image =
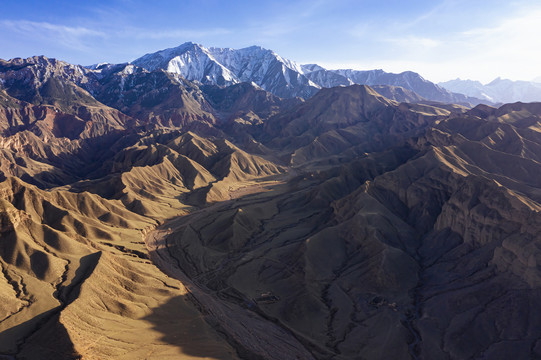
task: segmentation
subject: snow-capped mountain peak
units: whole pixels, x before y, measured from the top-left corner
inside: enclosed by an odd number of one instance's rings
[[[191,81],[198,83],[225,86],[241,82],[252,82],[263,89],[283,98],[299,97],[308,98],[324,87],[347,86],[354,84],[399,86],[417,93],[424,98],[435,101],[461,103],[479,103],[479,99],[469,99],[465,96],[460,94],[454,94],[422,78],[419,74],[412,72],[404,72],[400,74],[387,73],[381,69],[365,71],[351,70],[328,70],[316,64],[302,65],[281,56],[271,50],[258,46],[252,46],[240,49],[210,47],[210,49],[198,44],[187,42],[177,47],[163,50],[141,57],[132,63],[151,71],[158,69],[177,74]]]
[[[150,70],[162,69],[171,73],[179,74],[189,80],[196,81],[205,84],[232,85],[239,82],[238,78],[227,68],[218,62],[212,55],[209,50],[201,45],[190,42],[188,42],[176,47],[163,50],[154,53],[148,54],[134,61],[133,64]]]
[[[257,46],[252,46],[237,50],[229,48],[206,48],[200,45],[192,43],[186,43],[177,47],[163,50],[152,54],[148,54],[134,61],[133,64],[151,70],[162,69],[172,73],[179,74],[189,80],[205,84],[229,85],[241,82],[253,82],[264,89],[282,97],[311,97],[320,87],[303,76],[303,71],[301,65],[280,56],[273,51]]]

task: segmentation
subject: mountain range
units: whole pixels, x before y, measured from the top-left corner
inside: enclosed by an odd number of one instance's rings
[[[341,86],[346,86],[354,84],[398,86],[416,93],[426,100],[475,105],[487,100],[474,98],[451,92],[422,78],[419,74],[409,71],[398,74],[387,73],[382,70],[359,71],[355,70],[327,70],[317,64],[301,65],[280,56],[273,51],[256,46],[237,50],[228,48],[206,48],[201,45],[188,42],[177,47],[168,49],[145,55],[133,61],[134,65],[150,70],[162,69],[168,72],[181,75],[185,78],[202,84],[221,85],[229,85],[241,82],[252,82],[267,91],[284,98],[298,97],[309,98],[322,88]]]
[[[461,93],[465,95],[487,100],[493,103],[506,103],[522,101],[523,102],[530,102],[541,101],[541,83],[530,81],[514,81],[498,78],[485,85],[478,81],[457,79],[439,83],[440,86],[451,91]]]
[[[297,65],[259,47],[239,50],[205,48],[191,43],[145,56],[131,63],[82,66],[40,56],[0,62],[0,359],[142,359],[146,358],[217,359],[529,359],[541,358],[541,164],[541,104],[520,102],[498,106],[458,104],[421,95],[423,88],[463,100],[412,73],[329,71],[315,65]],[[384,78],[393,84],[355,84]],[[322,86],[323,78],[340,86]]]

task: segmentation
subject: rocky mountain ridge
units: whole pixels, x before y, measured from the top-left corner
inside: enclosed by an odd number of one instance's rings
[[[39,57],[0,63],[0,301],[0,357],[31,359],[124,358],[249,359],[476,358],[541,358],[541,269],[541,181],[541,107],[540,103],[469,107],[428,101],[401,87],[356,85],[324,88],[305,100],[282,98],[246,81],[228,86],[203,85],[162,69],[148,70],[133,64],[105,64],[88,69]],[[237,61],[234,53],[211,53]],[[322,69],[308,66],[311,73]]]
[[[177,47],[148,54],[135,60],[133,64],[150,70],[161,69],[181,75],[187,79],[204,84],[221,85],[229,85],[241,82],[252,82],[275,95],[286,98],[297,97],[308,98],[314,95],[319,89],[338,86],[345,86],[354,84],[399,86],[416,93],[427,100],[452,103],[471,104],[475,105],[483,101],[458,94],[452,93],[422,78],[419,74],[411,72],[405,72],[398,74],[387,73],[381,70],[360,71],[354,70],[328,70],[316,64],[306,65],[300,65],[293,61],[283,58],[273,51],[256,46],[236,50],[228,48],[206,48],[201,45],[188,42]]]

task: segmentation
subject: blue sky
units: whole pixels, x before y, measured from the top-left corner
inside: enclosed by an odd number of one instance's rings
[[[536,0],[468,0],[399,0],[283,0],[271,1],[217,0],[149,1],[125,0],[63,1],[4,1],[0,21],[0,58],[27,57],[34,55],[42,55],[80,64],[130,61],[147,53],[193,41],[208,46],[240,48],[252,45],[259,45],[273,50],[282,56],[301,63],[317,63],[329,68],[381,69],[392,72],[415,71],[431,81],[442,81],[460,77],[488,82],[498,76],[515,80],[529,80],[541,76],[541,2]]]

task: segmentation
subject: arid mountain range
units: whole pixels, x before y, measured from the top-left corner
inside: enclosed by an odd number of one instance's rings
[[[317,66],[301,69],[295,90],[282,83],[246,82],[242,73],[208,61],[208,69],[222,69],[222,80],[187,79],[168,60],[162,63],[149,54],[132,64],[102,65],[87,68],[44,57],[0,61],[0,358],[10,359],[478,359],[541,359],[541,103],[514,103],[495,107],[452,100],[437,102],[407,88],[376,83],[314,88],[307,96],[298,97],[316,77]],[[233,63],[241,54],[222,49],[198,49],[201,60],[222,57]],[[353,75],[337,72],[342,77],[353,80]]]

